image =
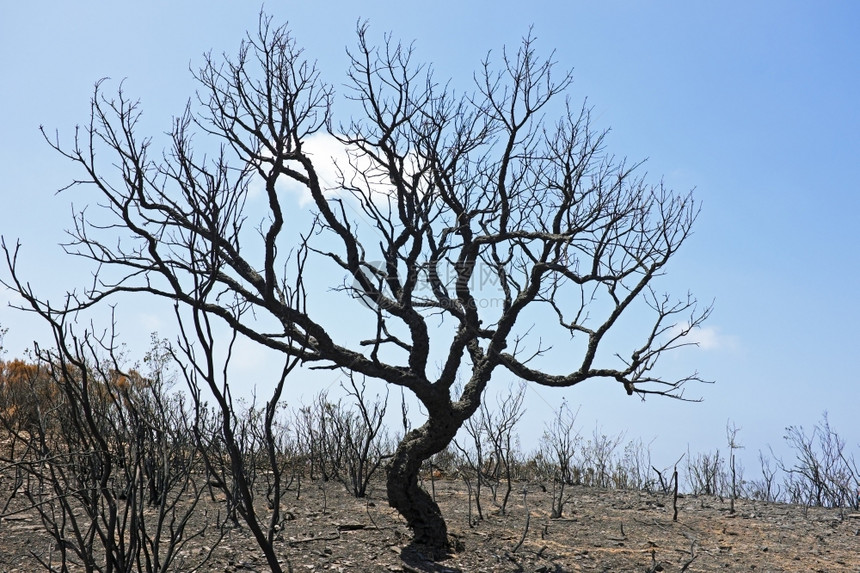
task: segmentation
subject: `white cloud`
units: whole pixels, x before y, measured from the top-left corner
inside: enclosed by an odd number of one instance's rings
[[[333,191],[339,188],[338,183],[340,176],[337,168],[342,169],[349,176],[350,167],[346,148],[332,135],[325,133],[317,133],[307,138],[303,143],[305,153],[311,157],[319,179],[324,191]],[[298,201],[300,206],[304,207],[312,201],[312,197],[308,189],[294,181],[289,180],[284,183],[284,188],[299,195]]]
[[[340,176],[337,168],[342,169],[348,178],[356,171],[350,167],[346,148],[333,136],[327,133],[318,133],[310,136],[303,141],[304,150],[311,158],[324,191],[332,192],[339,188]],[[312,197],[308,189],[294,180],[283,178],[278,183],[279,190],[285,191],[296,195],[299,206],[303,207],[312,202]],[[264,193],[264,185],[262,179],[255,175],[249,187],[249,197],[254,198],[261,197]],[[297,162],[294,166],[300,173],[305,171]]]
[[[373,162],[369,157],[360,153],[353,147],[346,146],[333,135],[326,133],[316,133],[303,140],[304,151],[311,159],[324,192],[331,194],[342,192],[341,181],[345,180],[347,185],[352,184],[361,189],[368,189],[374,202],[378,198],[383,201],[393,193],[393,189],[388,180],[387,173]],[[308,189],[294,180],[283,178],[278,184],[280,189],[297,195],[299,207],[303,207],[312,202],[312,197]],[[249,195],[253,198],[262,196],[264,191],[263,182],[259,177],[255,177],[249,188]],[[417,171],[417,159],[411,155],[407,159],[407,172]],[[303,168],[296,163],[297,171],[304,172]]]
[[[678,342],[693,344],[697,344],[700,349],[707,350],[733,350],[738,348],[739,344],[737,337],[722,333],[719,327],[713,326],[706,326],[692,328],[687,335]],[[688,324],[681,323],[674,326],[670,331],[670,335],[674,336],[678,334],[683,330],[688,328]]]

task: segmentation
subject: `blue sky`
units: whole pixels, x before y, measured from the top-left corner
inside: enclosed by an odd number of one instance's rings
[[[860,448],[858,352],[860,313],[860,50],[860,5],[854,2],[641,2],[532,2],[454,2],[443,0],[428,5],[397,2],[269,2],[265,8],[279,22],[289,22],[297,40],[318,63],[326,80],[341,86],[357,19],[368,18],[374,39],[387,32],[416,46],[418,58],[432,63],[438,78],[452,78],[453,85],[468,90],[471,74],[487,51],[515,45],[532,24],[540,49],[574,72],[573,101],[588,97],[596,127],[612,129],[607,145],[616,155],[643,160],[650,178],[683,192],[694,187],[703,207],[694,235],[671,266],[661,286],[681,296],[689,289],[702,301],[715,300],[715,312],[698,336],[702,346],[666,359],[666,370],[696,369],[717,384],[687,389],[705,400],[700,404],[630,399],[612,385],[592,383],[565,390],[530,390],[523,444],[540,434],[548,409],[563,397],[580,408],[580,420],[586,435],[599,423],[604,430],[654,442],[658,463],[670,463],[690,446],[693,451],[725,447],[725,424],[730,418],[741,430],[739,438],[751,455],[770,444],[778,449],[785,425],[812,426],[826,409],[832,424],[856,451]],[[141,99],[145,116],[142,128],[158,136],[196,89],[188,68],[200,65],[204,51],[234,53],[245,30],[255,28],[259,6],[249,2],[50,2],[4,3],[0,10],[0,199],[0,235],[23,244],[21,267],[37,289],[56,299],[65,289],[85,286],[89,272],[57,247],[70,223],[70,204],[84,199],[54,192],[75,177],[74,170],[42,141],[38,126],[70,136],[76,124],[86,122],[93,83],[100,78],[125,79],[125,92]],[[120,326],[131,345],[148,341],[148,330],[167,328],[157,309],[119,305]],[[46,333],[30,318],[3,306],[0,324],[10,329],[5,345],[12,356]],[[310,397],[318,387],[297,379],[289,395]],[[245,365],[250,373],[263,370],[250,349]],[[505,389],[508,379],[498,379],[491,391]]]

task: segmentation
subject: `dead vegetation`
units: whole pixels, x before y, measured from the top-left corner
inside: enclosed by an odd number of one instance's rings
[[[307,406],[292,408],[239,403],[226,409],[204,408],[201,401],[172,390],[167,348],[156,340],[141,369],[124,368],[118,356],[99,352],[97,338],[68,339],[61,348],[75,350],[66,354],[41,350],[33,362],[0,362],[0,420],[5,432],[0,448],[0,571],[297,571],[301,570],[462,571],[694,571],[736,570],[793,571],[860,571],[860,517],[855,458],[825,417],[811,432],[791,426],[785,435],[794,457],[771,462],[762,454],[762,481],[747,481],[733,453],[739,446],[738,431],[730,426],[726,453],[686,454],[668,469],[653,465],[647,445],[594,431],[585,438],[566,404],[548,421],[541,445],[530,455],[519,450],[516,427],[524,409],[515,388],[482,408],[455,445],[430,458],[421,473],[421,487],[441,508],[449,528],[452,554],[442,559],[414,544],[407,522],[388,505],[384,477],[395,440],[381,421],[389,397],[371,395],[363,385],[350,382],[344,399],[334,403],[322,392]]]
[[[450,558],[434,563],[408,544],[410,536],[404,520],[386,504],[382,482],[374,479],[365,498],[354,498],[339,483],[317,480],[303,484],[300,496],[294,488],[284,506],[285,519],[273,542],[279,559],[296,571],[596,571],[830,571],[860,571],[860,512],[737,499],[733,514],[728,499],[710,496],[681,496],[678,521],[672,521],[672,497],[665,494],[571,486],[566,518],[552,519],[553,496],[536,482],[515,483],[517,491],[528,491],[526,507],[521,494],[510,499],[504,515],[490,502],[481,521],[470,528],[466,487],[461,480],[443,479],[435,480],[436,498],[445,515],[458,550]],[[199,504],[188,527],[206,532],[183,547],[170,570],[187,571],[202,560],[200,571],[267,571],[266,562],[247,527],[218,523],[223,511],[223,496],[206,497]],[[0,570],[23,573],[39,569],[39,562],[58,564],[58,543],[47,535],[36,510],[20,495],[13,499],[0,525],[4,551],[0,552]],[[5,498],[13,481],[5,477],[0,485]],[[70,560],[67,571],[84,570],[83,566]]]

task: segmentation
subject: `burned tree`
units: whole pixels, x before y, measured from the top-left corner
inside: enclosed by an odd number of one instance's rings
[[[375,48],[360,25],[349,71],[345,105],[359,111],[339,124],[334,113],[334,93],[287,33],[262,16],[259,29],[242,43],[237,59],[208,57],[196,77],[200,86],[196,103],[173,123],[170,149],[153,157],[149,141],[138,133],[139,106],[121,91],[109,98],[97,84],[90,123],[69,146],[52,137],[48,142],[83,169],[82,181],[100,193],[99,206],[77,216],[69,251],[96,263],[98,278],[76,305],[87,308],[123,293],[148,293],[223,322],[234,332],[311,367],[339,369],[409,389],[422,404],[428,419],[404,436],[388,466],[388,502],[406,518],[418,543],[447,549],[446,525],[436,503],[417,483],[421,463],[447,446],[463,423],[479,408],[483,390],[500,371],[539,385],[565,388],[596,377],[618,385],[626,394],[682,396],[682,385],[699,375],[667,380],[653,372],[660,355],[685,344],[684,336],[709,316],[690,295],[677,300],[654,289],[653,283],[690,234],[699,209],[692,196],[647,183],[634,165],[605,152],[606,133],[592,129],[588,108],[575,108],[565,98],[572,78],[536,54],[534,38],[527,36],[516,51],[487,58],[478,69],[473,90],[459,95],[414,61],[413,50],[387,38]],[[347,333],[316,311],[306,277],[315,270],[348,278],[332,285],[358,316]],[[608,336],[633,307],[652,312],[637,343],[626,349],[606,350]],[[322,137],[335,141],[344,152],[334,183],[321,176],[329,158],[309,151],[310,140]],[[281,185],[300,186],[309,198],[310,222],[302,226]],[[262,187],[268,211],[248,223],[247,203],[251,184]],[[204,157],[193,152],[192,138],[211,137],[219,146]],[[482,296],[479,280],[492,281],[498,291],[491,302]],[[551,372],[552,352],[563,353],[568,367]],[[529,332],[541,322],[541,337]]]

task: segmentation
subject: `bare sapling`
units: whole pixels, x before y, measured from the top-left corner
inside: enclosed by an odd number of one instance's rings
[[[595,487],[606,488],[612,486],[612,478],[615,459],[615,451],[624,439],[623,433],[610,436],[600,431],[599,427],[595,426],[591,439],[587,441],[582,450],[583,484]]]
[[[509,385],[508,392],[497,395],[497,408],[491,412],[485,401],[482,402],[480,415],[478,417],[494,454],[497,472],[496,479],[500,478],[504,481],[505,489],[499,507],[501,515],[505,515],[506,509],[512,490],[512,477],[513,469],[518,453],[517,442],[516,425],[525,413],[523,404],[526,387],[525,383],[521,383],[515,388]]]
[[[858,505],[858,487],[860,487],[860,472],[852,454],[846,451],[845,442],[831,426],[826,411],[821,420],[813,428],[812,432],[807,434],[801,426],[789,426],[784,437],[785,441],[793,451],[795,458],[793,463],[778,461],[779,467],[785,475],[784,482],[785,493],[791,503],[801,503],[810,506],[844,508],[849,507],[857,509]]]
[[[470,493],[470,499],[474,497],[477,514],[475,519],[479,521],[484,519],[481,499],[482,485],[490,483],[486,470],[493,464],[488,453],[492,453],[491,447],[488,443],[485,424],[481,423],[479,414],[464,422],[463,427],[469,439],[463,444],[456,438],[452,443],[460,454],[461,465],[459,469],[459,473]]]
[[[354,410],[340,404],[332,411],[333,415],[331,420],[333,433],[331,437],[342,445],[342,463],[337,467],[336,477],[354,497],[362,498],[366,496],[371,480],[383,463],[390,455],[391,447],[384,424],[384,417],[387,409],[388,391],[382,396],[377,395],[372,403],[366,394],[366,382],[363,377],[359,385],[355,380],[355,376],[350,373],[348,386],[344,386],[348,396],[352,399]]]
[[[541,448],[544,458],[551,461],[553,470],[551,518],[563,518],[564,507],[570,499],[565,490],[568,486],[573,484],[573,466],[576,450],[581,446],[581,436],[575,426],[576,418],[576,413],[572,413],[565,401],[554,414],[553,419],[545,425]]]
[[[742,468],[739,468],[736,459],[735,450],[744,448],[737,440],[737,435],[740,429],[733,423],[727,421],[726,433],[729,451],[729,466],[731,478],[730,503],[730,513],[735,514],[735,502],[742,493],[743,482],[742,475]]]
[[[282,573],[282,562],[290,568],[289,560],[276,549],[275,539],[284,519],[281,504],[285,467],[279,460],[278,441],[274,428],[285,380],[299,361],[291,358],[284,359],[281,372],[274,381],[270,397],[263,410],[259,411],[262,433],[252,433],[240,407],[235,404],[229,378],[230,366],[240,332],[229,328],[226,334],[213,325],[213,317],[202,309],[207,305],[203,301],[185,317],[177,307],[176,315],[181,334],[176,343],[167,347],[191,394],[195,411],[192,417],[194,437],[208,474],[215,478],[210,482],[218,488],[250,531],[273,573]],[[268,504],[257,503],[260,497],[255,478],[261,473],[268,473],[270,481],[266,493]],[[207,395],[216,402],[211,415],[207,415]],[[218,432],[213,435],[207,420],[214,420]],[[204,296],[207,291],[202,288],[198,293]],[[222,446],[212,448],[213,443]]]
[[[781,499],[782,489],[776,478],[780,470],[778,462],[774,462],[772,458],[759,449],[758,455],[761,477],[757,480],[752,480],[751,484],[750,495],[752,499],[767,502],[773,502]]]
[[[721,456],[718,448],[713,454],[705,453],[699,453],[692,455],[688,450],[686,467],[687,481],[690,491],[694,495],[718,496],[723,494],[723,483],[725,476],[724,460]]]

